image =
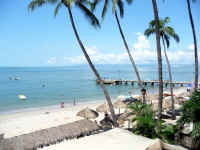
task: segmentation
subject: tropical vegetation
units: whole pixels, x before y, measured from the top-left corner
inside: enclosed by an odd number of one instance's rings
[[[157,119],[156,118],[155,112],[153,111],[152,106],[147,104],[143,104],[139,102],[137,102],[135,103],[128,106],[130,107],[128,107],[132,112],[129,113],[133,113],[136,115],[132,120],[132,122],[136,122],[136,123],[133,128],[133,133],[137,134],[142,135],[149,138],[159,138],[166,142],[170,143],[174,143],[176,128],[177,130],[176,126],[172,125],[166,125],[165,126],[164,121]]]
[[[111,100],[110,96],[104,85],[104,84],[100,75],[97,71],[90,58],[80,38],[76,28],[75,25],[71,9],[74,3],[87,17],[91,23],[94,27],[99,27],[100,25],[98,20],[94,14],[88,9],[86,5],[89,4],[87,0],[32,0],[29,5],[28,7],[32,12],[35,8],[40,7],[46,4],[57,4],[57,5],[54,12],[55,16],[56,16],[59,10],[62,6],[65,6],[67,8],[70,20],[71,25],[79,45],[85,57],[88,62],[90,67],[94,73],[96,77],[100,82],[100,85],[103,90],[105,96],[109,107],[110,109],[111,115],[115,126],[117,126],[117,123],[115,114]]]
[[[134,121],[137,121],[136,132],[148,137],[160,137],[162,138],[171,136],[171,133],[175,131],[173,127],[165,126],[163,125],[161,120],[162,112],[163,90],[163,81],[162,66],[161,41],[163,44],[165,57],[167,62],[169,75],[170,83],[172,83],[172,75],[169,60],[167,54],[167,49],[170,45],[170,40],[171,36],[176,42],[179,42],[179,38],[172,27],[166,25],[170,22],[169,16],[164,19],[159,19],[159,15],[156,0],[152,0],[154,19],[150,22],[149,27],[145,32],[145,36],[149,36],[154,33],[156,37],[157,58],[158,66],[159,94],[158,113],[158,117],[155,121],[155,114],[152,110],[151,106],[146,104],[144,100],[144,104],[138,103],[134,106],[130,106],[131,109],[134,110],[137,115]],[[46,4],[56,4],[54,15],[56,16],[60,8],[64,6],[67,10],[69,16],[69,20],[78,43],[89,65],[96,77],[99,82],[108,103],[112,118],[116,127],[117,125],[116,117],[114,111],[110,96],[106,88],[100,75],[91,60],[81,40],[74,22],[72,11],[72,6],[77,6],[87,18],[90,22],[92,26],[96,27],[100,27],[100,24],[97,18],[93,13],[93,12],[100,0],[50,0],[32,0],[28,7],[32,12],[35,8],[44,6]],[[120,0],[112,0],[112,11],[114,15],[125,47],[137,77],[141,90],[143,87],[142,81],[141,79],[136,65],[134,60],[132,56],[124,34],[122,29],[118,15],[118,10],[121,18],[123,18],[124,14],[124,1]],[[195,89],[197,92],[198,84],[198,56],[196,35],[195,31],[194,22],[192,16],[190,4],[190,0],[187,0],[188,12],[192,29],[193,36],[194,40],[194,46],[195,68]],[[194,123],[194,132],[192,132],[193,136],[198,139],[200,134],[198,129],[200,128],[199,121],[191,120],[189,121]],[[186,103],[183,107],[184,111],[188,112],[192,109],[198,109],[193,105],[199,102],[196,100],[192,100],[193,104]],[[104,3],[102,13],[102,19],[104,19],[106,13],[108,8],[109,0],[104,0]],[[175,117],[174,110],[174,106],[173,89],[172,84],[170,84],[172,106],[173,118]],[[179,121],[182,125],[188,121],[183,119],[189,116],[183,113],[182,119]],[[132,4],[132,0],[126,0],[127,4]],[[192,99],[196,99],[192,97]],[[192,1],[195,2],[195,0]],[[189,115],[195,115],[194,114]],[[165,134],[162,133],[165,132]]]
[[[168,49],[170,45],[170,40],[171,36],[176,42],[179,42],[179,37],[177,33],[175,33],[174,29],[171,27],[166,25],[170,22],[170,18],[168,17],[163,18],[165,19],[160,19],[159,22],[159,31],[162,43],[163,43],[164,51],[165,56],[168,68],[169,78],[170,85],[171,99],[172,118],[173,119],[175,119],[174,102],[173,85],[172,75],[171,68],[169,60],[166,49],[166,45]],[[144,34],[148,37],[153,34],[155,34],[155,20],[153,20],[149,23],[149,27],[150,28],[146,29]]]
[[[182,105],[181,112],[182,113],[180,119],[179,118],[178,123],[182,128],[185,124],[189,124],[192,123],[193,125],[192,134],[192,138],[196,140],[200,140],[200,91],[195,91],[192,95],[189,101],[186,102]]]

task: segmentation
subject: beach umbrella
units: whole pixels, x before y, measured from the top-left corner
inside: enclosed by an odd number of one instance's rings
[[[117,101],[113,104],[114,108],[119,109],[119,115],[120,113],[120,109],[123,108],[127,108],[127,103],[126,105],[123,101],[119,100]]]
[[[98,112],[109,112],[108,106],[106,104],[102,104],[100,105],[96,108],[97,113]]]
[[[87,108],[84,109],[77,113],[77,117],[78,116],[88,119],[94,119],[98,117],[99,116],[98,113],[94,110]]]
[[[114,108],[118,108],[116,109],[121,108],[127,108],[127,103],[126,105],[123,101],[119,100],[117,101],[113,104]]]

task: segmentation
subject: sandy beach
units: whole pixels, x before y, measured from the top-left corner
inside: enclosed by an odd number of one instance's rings
[[[48,107],[43,107],[39,109],[32,110],[28,110],[12,114],[4,114],[0,116],[0,133],[5,133],[4,137],[7,138],[24,134],[47,128],[54,127],[59,125],[68,123],[83,119],[83,118],[76,116],[77,112],[87,107],[95,109],[98,105],[102,104],[102,102],[97,102],[95,103],[85,103],[74,106],[67,106],[64,108],[60,108],[60,106]],[[104,116],[100,117],[97,118],[100,119]]]
[[[74,106],[70,105],[66,105],[65,108],[60,108],[60,106],[48,107],[42,107],[37,109],[29,110],[24,111],[15,113],[3,114],[0,117],[0,133],[4,133],[5,138],[7,138],[23,134],[32,132],[38,130],[52,127],[82,119],[81,117],[76,116],[77,112],[87,107],[95,110],[97,106],[98,106],[104,102],[106,102],[102,100],[102,101],[90,103],[84,103]],[[174,91],[175,95],[179,95],[187,90],[184,86],[183,88],[179,88]],[[100,121],[103,117],[103,113],[100,113],[100,116],[95,120]],[[116,113],[118,113],[118,111],[116,108]]]
[[[86,103],[81,104],[74,106],[66,105],[66,107],[62,108],[59,106],[49,107],[45,107],[33,110],[28,110],[20,112],[15,113],[3,114],[0,117],[0,133],[4,133],[4,137],[7,138],[33,132],[39,130],[48,128],[76,121],[83,118],[76,116],[77,112],[87,107],[95,110],[97,106],[103,103],[105,101],[98,101],[100,102]],[[102,133],[99,135],[93,135],[92,134],[93,138],[85,137],[77,142],[77,140],[72,140],[71,142],[65,141],[60,144],[57,144],[45,149],[52,150],[62,150],[62,148],[67,146],[73,147],[73,149],[80,149],[80,147],[84,147],[84,144],[87,144],[87,139],[90,139],[88,144],[97,146],[98,144],[102,144],[96,141],[101,141],[105,138],[108,139],[106,144],[111,146],[115,145],[116,149],[120,149],[117,143],[125,144],[123,145],[129,144],[129,147],[132,140],[135,141],[139,137],[134,137],[124,130],[119,129],[115,129],[109,132]],[[174,91],[175,95],[179,95],[186,92],[186,88],[182,87],[184,88],[179,88]],[[142,144],[144,148],[146,143],[148,145],[153,142],[150,140],[145,140],[145,137],[142,141],[145,143],[139,143],[138,146]],[[101,120],[105,115],[101,112],[99,116],[96,120],[97,122]],[[112,135],[118,135],[113,139]],[[118,113],[118,109],[115,109],[115,112]],[[120,139],[116,139],[116,137],[120,137]],[[97,142],[95,145],[95,141]],[[78,145],[77,147],[77,143],[79,143]]]

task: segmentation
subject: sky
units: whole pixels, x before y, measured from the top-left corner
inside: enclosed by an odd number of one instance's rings
[[[86,61],[74,35],[70,22],[67,10],[64,6],[61,8],[56,18],[54,16],[54,5],[47,5],[32,12],[28,11],[27,7],[31,0],[1,0],[0,11],[0,66],[61,66],[85,64]],[[126,64],[130,63],[123,44],[111,7],[110,6],[103,22],[100,17],[101,16],[102,4],[100,4],[95,12],[101,23],[101,28],[97,29],[91,26],[86,18],[76,6],[73,6],[72,11],[76,26],[81,39],[90,57],[95,64]],[[132,54],[135,60],[136,64],[153,64],[157,62],[155,34],[148,38],[144,37],[144,31],[148,28],[148,24],[153,18],[153,9],[151,0],[134,0],[132,5],[124,5],[125,10],[124,14],[124,18],[120,19],[120,22]],[[180,37],[180,42],[176,43],[171,38],[171,44],[168,53],[170,62],[174,64],[194,64],[193,40],[192,33],[187,10],[186,0],[164,0],[157,0],[159,15],[160,18],[169,17],[171,18],[170,26],[172,26]],[[199,13],[200,5],[200,1],[191,4],[192,12],[194,20],[197,37],[198,50],[200,48],[200,17]],[[165,63],[165,59],[163,57],[163,63]]]

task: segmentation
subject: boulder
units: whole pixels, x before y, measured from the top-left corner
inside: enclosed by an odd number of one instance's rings
[[[156,143],[154,143],[147,148],[145,149],[148,150],[162,150],[162,144],[160,140],[158,139],[154,142]]]
[[[148,150],[188,150],[180,146],[175,145],[171,145],[163,142],[159,139],[156,139],[155,142],[156,143],[154,143],[147,148],[145,149]]]

